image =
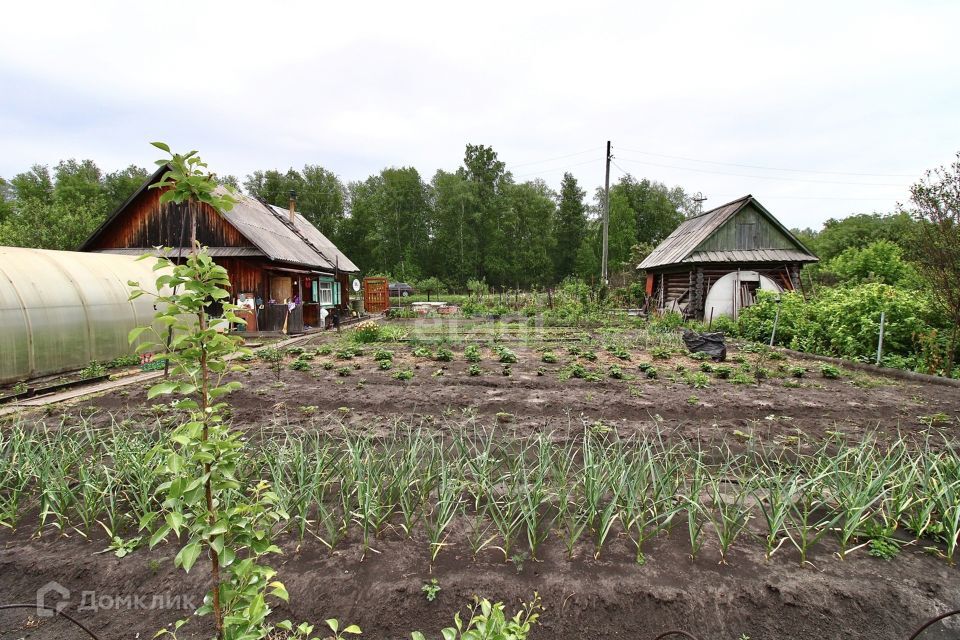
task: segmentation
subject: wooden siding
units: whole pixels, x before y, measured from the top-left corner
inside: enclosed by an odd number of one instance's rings
[[[699,245],[694,251],[723,251],[769,249],[796,250],[800,248],[750,204],[721,226]]]
[[[159,204],[160,190],[149,189],[143,192],[126,209],[95,241],[87,250],[118,248],[146,248],[158,246],[176,247],[180,246],[189,247],[191,209],[197,213],[197,240],[204,245],[214,247],[250,247],[254,246],[210,206],[202,203],[192,203],[180,205],[169,203],[163,205]],[[182,236],[183,244],[179,244]]]

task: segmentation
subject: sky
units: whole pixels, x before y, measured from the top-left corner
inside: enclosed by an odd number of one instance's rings
[[[243,177],[254,170],[320,164],[346,181],[360,180],[389,166],[415,166],[428,181],[437,169],[455,170],[467,143],[491,145],[519,181],[541,178],[556,189],[565,170],[573,172],[589,192],[604,182],[604,144],[613,142],[612,181],[627,173],[704,195],[706,210],[750,192],[789,227],[818,227],[824,220],[864,212],[892,212],[925,170],[949,163],[960,148],[960,64],[954,32],[960,21],[960,1],[815,1],[533,2],[245,2],[51,2],[6,2],[0,14],[0,176],[9,177],[37,163],[52,165],[65,158],[91,158],[107,172],[133,164],[150,167],[159,154],[147,143],[161,139],[177,150],[198,149],[213,171]]]

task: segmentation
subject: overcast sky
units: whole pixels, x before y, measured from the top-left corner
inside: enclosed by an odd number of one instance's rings
[[[133,163],[148,167],[157,156],[147,141],[163,140],[179,151],[197,147],[215,172],[240,176],[257,169],[321,164],[349,182],[391,166],[415,165],[428,181],[437,168],[455,169],[467,143],[492,145],[519,180],[542,178],[556,188],[564,170],[571,170],[589,190],[603,183],[603,148],[609,138],[614,148],[613,180],[628,172],[706,195],[706,209],[751,192],[788,226],[811,226],[856,212],[891,211],[924,170],[947,163],[960,148],[960,67],[956,31],[960,18],[959,1],[703,2],[340,2],[5,2],[0,20],[0,176],[9,177],[35,163],[54,164],[61,158],[91,158],[108,172]]]

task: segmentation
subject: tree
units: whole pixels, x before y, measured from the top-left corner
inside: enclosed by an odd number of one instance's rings
[[[24,202],[28,200],[35,200],[49,203],[53,197],[53,184],[48,167],[41,165],[35,165],[27,172],[17,174],[10,182],[17,202]]]
[[[439,169],[432,180],[433,238],[430,255],[430,262],[434,273],[440,274],[442,278],[461,287],[465,286],[469,280],[475,279],[479,261],[478,256],[476,230],[472,219],[476,205],[476,193],[466,178],[458,173],[450,173]]]
[[[528,288],[533,285],[545,285],[552,280],[554,241],[553,229],[556,206],[553,195],[544,182],[539,180],[510,186],[507,192],[510,207],[507,219],[507,230],[510,240],[510,266],[506,276],[509,282],[520,287]]]
[[[14,211],[14,206],[15,192],[12,184],[0,177],[0,225],[12,215]]]
[[[506,189],[512,182],[512,175],[506,171],[505,163],[499,160],[495,151],[489,146],[467,144],[463,164],[457,173],[471,186],[473,206],[469,212],[468,218],[476,249],[475,276],[494,285],[508,284],[509,263],[512,244],[506,241],[507,215]]]
[[[947,375],[951,373],[956,360],[957,341],[960,334],[960,152],[953,163],[927,172],[922,180],[911,187],[912,217],[918,223],[915,236],[918,247],[917,262],[922,273],[929,281],[932,298],[948,319],[952,328],[947,348]]]
[[[908,257],[913,257],[909,239],[912,235],[915,224],[908,213],[901,212],[893,215],[869,214],[859,214],[840,219],[830,219],[825,222],[822,231],[803,230],[798,232],[798,238],[823,261],[827,261],[839,255],[850,247],[863,248],[880,240],[886,240],[898,244],[905,252]]]
[[[140,188],[150,175],[146,169],[130,164],[127,168],[107,174],[102,181],[102,188],[106,202],[106,208],[108,213],[115,210]]]
[[[575,272],[577,253],[586,234],[587,228],[586,206],[584,200],[586,192],[580,188],[576,179],[570,172],[564,174],[561,184],[559,198],[556,223],[554,231],[554,277],[556,281],[562,280]]]

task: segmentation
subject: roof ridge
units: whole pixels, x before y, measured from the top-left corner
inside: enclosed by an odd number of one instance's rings
[[[268,204],[264,198],[257,197],[257,200],[267,208],[267,210],[277,218],[292,231],[308,246],[324,260],[336,269],[339,269],[338,265],[333,261],[300,231],[295,224],[290,221],[288,216],[281,214],[278,210],[280,206]],[[294,209],[294,214],[299,216],[310,225],[311,223],[301,214]]]

